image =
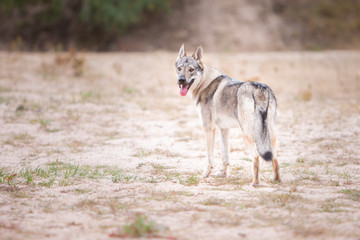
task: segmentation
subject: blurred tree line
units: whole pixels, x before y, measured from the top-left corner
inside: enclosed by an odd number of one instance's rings
[[[181,6],[188,4],[195,8],[200,6],[199,0],[71,0],[0,0],[0,48],[22,50],[47,50],[54,49],[63,50],[74,47],[92,50],[109,50],[109,45],[116,42],[122,34],[128,34],[133,28],[146,29],[146,23],[159,24],[159,31],[151,34],[155,37],[165,32],[170,36],[177,36],[170,32],[178,27],[163,24],[166,18],[158,18],[171,11],[175,4]],[[293,31],[289,38],[285,28],[282,33],[286,42],[291,43],[295,39],[300,41],[303,49],[354,48],[360,48],[360,0],[270,0],[272,9],[263,9],[265,11],[277,14]],[[162,48],[169,49],[168,42],[163,42]],[[181,12],[183,18],[192,18],[185,13]],[[239,14],[235,12],[224,12],[223,14]],[[145,44],[150,44],[153,39],[149,38]],[[228,1],[238,1],[236,0],[223,0],[224,4]],[[252,0],[248,0],[248,4],[252,4]],[[140,42],[142,39],[133,39]],[[228,29],[230,34],[233,29]],[[182,7],[178,11],[183,11]],[[214,0],[206,0],[210,2]]]
[[[102,50],[106,49],[107,44],[128,30],[130,26],[140,23],[160,13],[169,12],[171,0],[0,0],[0,33],[3,41],[12,42],[13,47],[23,49],[48,50],[46,49],[57,44],[59,48],[66,48],[72,45],[77,46],[81,46],[95,50]]]
[[[337,0],[273,0],[273,11],[283,17],[284,21],[288,22],[298,29],[296,36],[301,41],[303,48],[317,50],[332,48],[360,48],[360,0],[345,0],[341,1]]]

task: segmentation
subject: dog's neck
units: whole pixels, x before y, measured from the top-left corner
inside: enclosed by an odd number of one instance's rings
[[[214,79],[223,74],[217,69],[212,67],[206,66],[208,65],[203,64],[203,73],[202,73],[200,81],[194,86],[193,85],[193,89],[191,93],[192,98],[196,103],[199,96],[199,92],[200,94]]]

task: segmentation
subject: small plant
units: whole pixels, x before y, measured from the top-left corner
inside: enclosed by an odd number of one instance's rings
[[[30,140],[34,139],[34,137],[29,135],[28,133],[19,133],[17,134],[12,134],[12,139],[7,139],[9,140],[5,141],[6,144],[15,145],[15,142],[21,142],[26,144],[30,142]]]
[[[296,163],[302,164],[306,162],[308,160],[304,157],[299,157],[296,159]]]
[[[51,179],[48,181],[44,181],[39,183],[39,186],[43,186],[48,188],[52,187],[53,183],[54,185],[55,179],[53,179],[55,178]]]
[[[25,106],[21,104],[22,105],[18,105],[16,109],[16,113],[17,112],[25,111],[26,110]]]
[[[156,233],[160,231],[160,226],[156,223],[153,221],[149,221],[146,216],[137,216],[133,223],[124,225],[122,230],[120,229],[119,231],[110,234],[110,237],[118,237],[122,238],[133,237],[156,237]]]
[[[20,172],[20,176],[24,177],[25,180],[26,178],[26,183],[28,184],[32,184],[33,182],[33,170],[29,168],[24,169],[26,170]]]
[[[165,177],[165,181],[171,181],[173,178],[172,174],[168,173],[167,173]]]
[[[179,176],[178,179],[180,184],[188,186],[197,185],[199,184],[200,180],[198,176],[193,174],[192,175],[188,177],[186,181],[183,181]]]
[[[152,172],[155,174],[157,174],[165,172],[165,171],[167,168],[166,166],[159,164],[152,163],[151,166],[152,166],[154,170]]]
[[[5,168],[1,168],[3,169],[0,169],[0,183],[5,183],[5,181],[8,185],[12,185],[13,183],[13,181],[17,175],[16,173],[9,173],[5,171]]]
[[[39,167],[35,168],[34,172],[35,172],[37,176],[44,178],[46,178],[50,177],[50,174],[48,170],[45,170]]]
[[[112,177],[112,181],[113,183],[117,183],[121,182],[122,178],[122,175],[120,174],[118,174]]]
[[[223,202],[223,200],[217,198],[211,197],[209,198],[203,202],[201,203],[206,206],[217,205],[221,205]]]
[[[93,179],[97,179],[102,177],[105,176],[105,172],[100,170],[99,168],[95,168],[97,169],[93,170],[89,176],[89,178]]]
[[[80,93],[82,101],[84,102],[89,99],[93,97],[99,96],[98,97],[101,95],[97,95],[92,91],[87,91],[89,92],[81,93]]]
[[[340,186],[340,182],[335,180],[331,180],[330,182],[331,186]]]
[[[200,181],[201,180],[197,177],[199,176],[193,175],[192,175],[188,177],[187,184],[189,186],[194,185],[198,185]]]
[[[77,78],[78,77],[82,76],[84,74],[85,64],[85,60],[84,58],[76,57],[73,59],[72,67],[74,72],[74,74]]]
[[[64,180],[60,180],[58,184],[60,186],[69,186],[75,183],[73,182],[75,181],[73,181],[69,179],[62,179]]]
[[[153,154],[153,152],[151,151],[147,151],[143,149],[141,149],[137,151],[138,152],[132,155],[133,157],[142,158],[147,157]]]
[[[137,91],[136,90],[136,89],[128,87],[124,87],[122,90],[124,93],[131,94]]]
[[[276,202],[280,203],[281,206],[285,206],[291,197],[292,196],[291,193],[285,193],[283,194],[279,194],[275,195],[273,200]]]
[[[75,165],[69,164],[65,170],[64,177],[65,179],[69,179],[71,177],[75,177],[78,172],[79,168],[79,165]]]
[[[47,120],[40,118],[39,117],[38,121],[42,127],[46,128],[51,122],[50,120]]]
[[[252,159],[248,158],[249,157],[245,157],[241,159],[241,160],[249,162],[252,162]]]
[[[149,181],[149,183],[156,183],[157,182],[156,179],[156,177],[155,179],[152,175],[151,178]]]
[[[15,178],[17,175],[18,174],[12,173],[14,174],[10,174],[5,177],[7,178],[5,178],[8,184],[8,185],[12,185],[13,182],[12,182]]]
[[[360,201],[360,190],[352,189],[345,189],[341,191],[340,192],[349,196],[351,200],[358,201]]]
[[[326,163],[323,161],[315,160],[310,162],[310,166],[312,167],[320,165],[324,165]]]
[[[321,211],[326,212],[339,212],[342,210],[338,208],[338,204],[336,204],[334,199],[330,199],[332,200],[327,200],[327,201],[321,204]]]
[[[91,192],[91,189],[80,189],[76,188],[78,189],[74,189],[74,192],[78,194],[83,194]]]
[[[310,88],[307,90],[303,91],[301,95],[301,99],[306,102],[311,100],[312,99],[312,95],[311,88]]]
[[[278,204],[282,207],[286,206],[287,204],[288,203],[293,201],[299,197],[292,194],[297,191],[297,190],[296,186],[293,186],[290,190],[290,191],[286,193],[270,194],[271,197],[273,202]],[[268,196],[270,195],[265,195]],[[266,198],[265,200],[267,200]]]
[[[118,182],[127,183],[134,182],[137,178],[137,176],[122,174],[124,173],[120,173],[118,174],[117,174],[112,177],[112,181],[115,183],[120,183]]]

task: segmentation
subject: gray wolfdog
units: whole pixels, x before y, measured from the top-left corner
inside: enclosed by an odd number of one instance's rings
[[[227,177],[227,168],[229,164],[229,155],[228,142],[229,128],[240,127],[243,132],[245,141],[253,159],[253,180],[252,185],[257,186],[260,182],[259,174],[260,166],[259,157],[267,161],[272,161],[275,181],[280,181],[279,167],[276,152],[275,120],[276,110],[276,99],[273,92],[267,85],[255,82],[242,82],[225,75],[216,69],[205,65],[202,60],[203,51],[201,45],[197,48],[191,57],[186,56],[184,45],[182,45],[175,65],[177,78],[181,96],[185,96],[189,91],[197,108],[202,121],[206,139],[208,165],[205,169],[202,176],[205,178],[209,176],[213,167],[214,140],[216,127],[220,130],[223,167],[214,176],[223,177]]]

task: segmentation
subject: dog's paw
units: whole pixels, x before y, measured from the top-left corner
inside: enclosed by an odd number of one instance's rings
[[[279,177],[279,179],[274,179],[271,181],[275,184],[279,184],[283,182],[282,181]]]
[[[226,171],[225,171],[222,169],[218,170],[214,175],[214,177],[224,178],[228,176],[227,175]]]
[[[202,178],[206,178],[210,175],[211,171],[211,167],[210,169],[208,168],[206,168],[203,173],[202,176]]]
[[[255,188],[260,187],[260,183],[258,182],[252,182],[251,186]]]

